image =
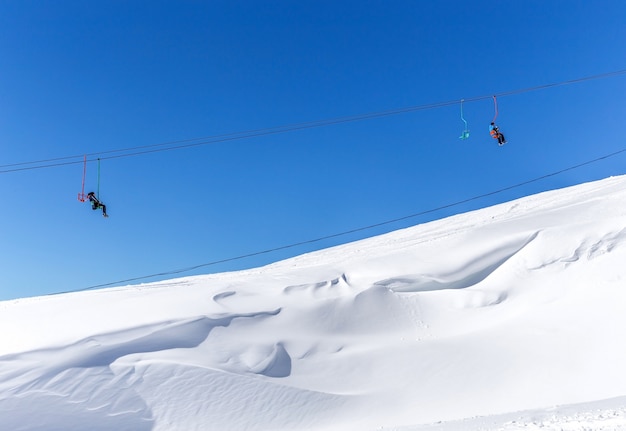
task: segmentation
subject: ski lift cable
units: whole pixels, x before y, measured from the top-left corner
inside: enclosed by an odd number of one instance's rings
[[[109,155],[100,159],[111,159],[136,156],[159,152],[168,151],[263,136],[334,125],[408,113],[445,107],[458,104],[458,100],[406,107],[384,111],[320,120],[226,134],[182,140],[96,152],[87,154],[88,157]],[[509,91],[495,94],[465,98],[463,102],[475,102],[497,97],[503,97],[510,96],[593,80],[609,78],[626,74],[626,69],[548,84]],[[83,163],[81,155],[54,158],[10,164],[0,165],[0,174],[6,173],[63,166]],[[88,159],[89,163],[96,159]]]

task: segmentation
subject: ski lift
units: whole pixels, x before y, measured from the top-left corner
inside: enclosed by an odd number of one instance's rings
[[[466,120],[464,119],[463,110],[463,105],[464,99],[462,99],[461,102],[461,118],[465,125],[464,129],[462,132],[461,136],[459,136],[459,139],[464,140],[468,139],[470,135],[470,132],[468,128],[468,124]]]
[[[79,192],[77,197],[78,201],[83,202],[87,201],[87,195],[84,193],[85,187],[86,170],[87,164],[87,155],[85,155],[83,162],[83,172],[82,181],[81,192]],[[97,173],[97,188],[96,197],[99,198],[100,194],[100,158],[98,158]]]
[[[500,132],[498,127],[495,123],[498,116],[498,110],[497,99],[495,95],[493,97],[495,114],[490,126],[490,134],[493,138],[498,140],[498,144],[501,146],[506,144],[506,140],[503,134]]]
[[[83,170],[82,183],[81,192],[77,194],[79,195],[77,197],[78,201],[83,202],[85,202],[86,198],[86,196],[84,192],[85,183],[86,171],[87,161],[87,157],[85,154],[83,164]]]
[[[100,158],[98,158],[97,161],[97,185],[96,198],[100,199]]]
[[[495,95],[491,97],[493,97],[495,113],[494,117],[492,121],[492,122],[494,125],[497,118],[498,114],[498,108],[496,96]]]

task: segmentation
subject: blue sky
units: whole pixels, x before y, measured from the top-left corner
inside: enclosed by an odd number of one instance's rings
[[[458,140],[463,128],[458,105],[107,160],[110,151],[440,103],[512,91],[626,69],[625,1],[320,1],[0,1],[0,171],[12,170],[6,165],[72,156],[76,164],[0,173],[0,300],[72,290],[208,263],[319,238],[415,214],[536,178],[623,149],[625,75],[500,97],[498,123],[510,143],[500,149],[487,134],[495,109],[490,99],[463,104],[471,135],[467,141]],[[348,235],[189,271],[189,275],[254,267],[302,253],[374,235],[546,190],[625,173],[626,155],[619,156],[462,205]],[[111,216],[105,219],[75,198],[81,187],[81,154],[101,155],[100,194]],[[97,187],[97,163],[87,165],[87,190]]]

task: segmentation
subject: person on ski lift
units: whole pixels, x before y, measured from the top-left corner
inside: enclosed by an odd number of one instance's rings
[[[99,201],[94,192],[90,192],[87,196],[92,206],[92,210],[97,210],[98,208],[102,208],[103,217],[108,217],[107,213],[106,212],[106,205]]]
[[[499,131],[499,130],[498,126],[493,122],[491,122],[490,127],[490,134],[493,138],[498,140],[498,145],[503,146],[506,142],[504,135]]]

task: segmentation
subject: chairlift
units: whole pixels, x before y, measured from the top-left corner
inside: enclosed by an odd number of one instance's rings
[[[493,124],[495,124],[495,122],[498,116],[498,109],[497,100],[495,95],[491,96],[493,97],[495,113],[494,117],[492,121]]]
[[[465,126],[463,131],[462,132],[461,136],[459,136],[459,139],[464,140],[468,139],[470,135],[470,132],[468,128],[468,124],[466,120],[464,119],[463,110],[463,104],[464,100],[462,98],[461,103],[461,118],[464,123]]]
[[[84,192],[85,183],[86,171],[87,161],[87,157],[85,154],[83,164],[83,170],[82,183],[81,192],[79,192],[77,197],[78,201],[83,202],[87,201],[86,200],[86,196]]]
[[[83,202],[87,201],[87,195],[84,193],[85,189],[86,170],[87,166],[87,155],[85,155],[83,162],[83,174],[82,179],[81,192],[79,192],[77,197],[78,201]],[[98,158],[97,171],[97,188],[96,197],[99,198],[100,194],[100,158]]]

